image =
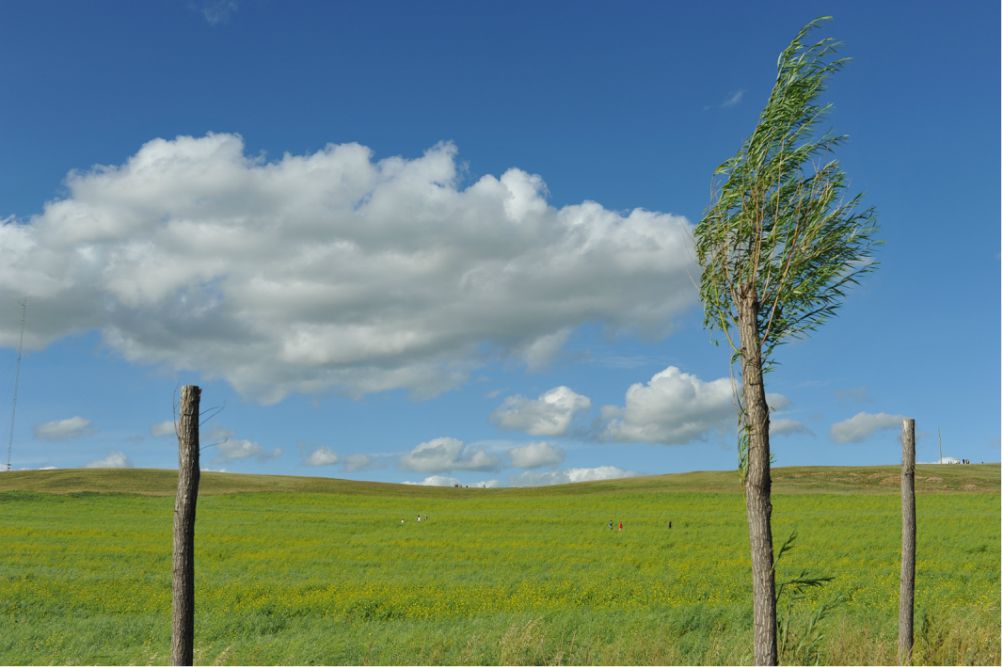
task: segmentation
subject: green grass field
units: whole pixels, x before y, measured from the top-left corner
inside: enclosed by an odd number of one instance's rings
[[[538,664],[650,664],[751,663],[750,565],[741,488],[734,472],[661,476],[532,489],[444,489],[309,478],[204,474],[198,508],[196,547],[196,662],[211,664]],[[148,470],[59,470],[0,474],[1,664],[166,663],[169,659],[171,522],[176,472]],[[779,582],[807,571],[835,577],[828,585],[779,600],[787,642],[781,657],[787,663],[894,664],[900,546],[900,505],[897,469],[888,468],[790,468],[774,470],[774,531],[777,547],[795,529],[799,538],[776,567]],[[919,466],[915,662],[930,664],[998,664],[1000,660],[1000,466]],[[624,531],[608,530],[609,520],[624,522]]]

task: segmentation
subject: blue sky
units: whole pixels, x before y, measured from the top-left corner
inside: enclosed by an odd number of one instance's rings
[[[22,297],[29,301],[11,461],[14,468],[176,465],[176,443],[169,428],[176,390],[188,382],[203,386],[203,468],[243,472],[328,476],[400,482],[518,485],[733,467],[737,462],[727,354],[703,329],[690,232],[709,202],[710,174],[751,132],[775,76],[776,56],[804,22],[831,13],[821,33],[841,40],[852,61],[828,86],[829,127],[851,137],[837,154],[852,184],[878,212],[880,268],[850,293],[839,315],[808,339],[787,344],[766,384],[774,406],[774,465],[890,465],[900,459],[897,437],[902,415],[917,419],[919,461],[938,459],[937,430],[949,458],[1000,460],[999,9],[996,3],[734,2],[283,3],[265,0],[140,2],[0,2],[0,166],[0,430],[7,440]]]

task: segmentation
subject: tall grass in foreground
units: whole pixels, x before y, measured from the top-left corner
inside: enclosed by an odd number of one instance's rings
[[[750,576],[742,499],[739,493],[665,492],[662,487],[607,486],[578,493],[545,491],[409,494],[391,486],[386,493],[257,493],[201,497],[196,542],[196,662],[211,664],[513,664],[737,664],[751,662]],[[163,663],[169,660],[171,497],[83,493],[62,496],[13,491],[0,494],[0,587],[0,664]],[[817,626],[815,653],[783,656],[788,662],[813,657],[828,664],[889,664],[895,662],[900,503],[895,495],[813,495],[775,495],[777,538],[798,530],[797,544],[777,565],[779,581],[809,569],[835,578],[791,603],[788,628],[791,634],[810,632],[810,619],[822,605],[841,600]],[[929,664],[999,664],[999,494],[953,493],[919,496],[915,662]],[[608,530],[608,522],[623,519],[625,531]]]

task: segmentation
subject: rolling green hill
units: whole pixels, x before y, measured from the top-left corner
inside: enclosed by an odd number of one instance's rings
[[[419,497],[466,497],[472,494],[548,495],[637,492],[741,493],[741,484],[735,471],[705,471],[572,484],[552,487],[484,489],[455,489],[344,480],[324,477],[304,477],[207,472],[201,474],[200,493],[208,495],[239,493],[312,493],[413,495]],[[30,491],[44,493],[118,493],[148,495],[173,495],[176,490],[176,471],[160,469],[60,469],[39,471],[19,471],[0,473],[0,491]],[[874,467],[790,467],[773,469],[774,492],[780,494],[821,493],[899,493],[899,468],[892,466]],[[918,465],[916,472],[916,493],[960,492],[1000,493],[1000,464],[969,465]]]
[[[541,488],[501,489],[438,488],[311,478],[204,473],[196,529],[196,662],[204,664],[743,664],[752,661],[750,568],[743,496],[736,473],[724,471],[646,477]],[[169,659],[172,513],[176,473],[169,470],[54,470],[0,473],[0,664],[163,664]],[[807,573],[833,577],[827,585],[781,596],[782,661],[797,664],[891,664],[895,662],[900,541],[900,506],[897,468],[783,468],[775,470],[774,533],[778,545],[795,532],[795,544],[776,565],[779,583]],[[998,465],[919,466],[915,663],[934,664],[1000,664],[1000,469]]]

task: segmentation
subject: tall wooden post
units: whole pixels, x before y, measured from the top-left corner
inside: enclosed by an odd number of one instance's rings
[[[173,562],[171,664],[176,665],[193,665],[194,612],[194,535],[197,497],[200,473],[199,462],[199,407],[201,390],[198,386],[187,385],[182,388],[178,430],[179,454],[179,474],[173,521]]]
[[[910,664],[913,645],[913,623],[914,601],[916,521],[914,488],[915,466],[915,419],[905,419],[903,423],[902,438],[902,462],[901,485],[902,513],[902,547],[899,610],[899,622],[898,663],[902,665]]]

